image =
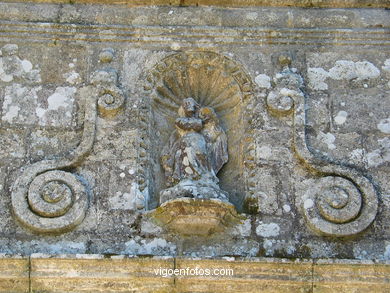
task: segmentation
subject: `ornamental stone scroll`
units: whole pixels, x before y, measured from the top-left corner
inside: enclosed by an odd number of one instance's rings
[[[374,221],[378,208],[378,198],[374,184],[367,177],[357,170],[326,157],[318,155],[308,143],[307,124],[307,97],[304,91],[304,81],[301,75],[295,72],[290,68],[291,58],[287,56],[280,56],[279,61],[283,68],[274,78],[275,87],[266,96],[266,104],[270,113],[276,116],[291,116],[293,120],[292,132],[293,140],[292,149],[299,161],[314,178],[314,182],[300,198],[301,210],[305,217],[308,225],[316,232],[322,235],[340,237],[354,235],[363,231]]]
[[[107,68],[93,72],[91,79],[92,85],[79,89],[85,102],[83,135],[77,148],[69,152],[67,157],[49,160],[42,160],[22,168],[19,175],[13,184],[11,189],[12,209],[15,217],[22,225],[37,233],[59,234],[72,230],[82,222],[87,212],[91,193],[88,182],[79,175],[71,171],[82,163],[92,150],[95,139],[96,127],[96,121],[98,113],[104,118],[111,118],[118,114],[123,107],[125,96],[117,84],[117,74],[115,70]],[[106,49],[99,56],[101,63],[108,63],[112,60],[114,52],[110,49]]]

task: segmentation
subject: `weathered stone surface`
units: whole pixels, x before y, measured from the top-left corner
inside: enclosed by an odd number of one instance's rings
[[[27,134],[26,139],[27,152],[32,161],[38,161],[47,158],[51,159],[58,156],[62,153],[64,153],[71,149],[74,149],[80,143],[81,133],[78,131],[68,131],[64,130],[58,131],[51,129],[38,129]]]
[[[154,211],[149,212],[151,219],[169,231],[180,235],[189,236],[196,235],[207,236],[216,232],[220,232],[224,230],[228,227],[234,226],[241,222],[245,218],[239,216],[232,204],[216,199],[179,198],[164,203]]]
[[[0,255],[0,292],[9,293],[15,293],[30,292],[29,281],[29,260],[28,258],[13,256]]]
[[[265,0],[231,0],[227,1],[215,0],[184,0],[180,1],[176,0],[175,1],[159,0],[127,0],[123,1],[115,0],[30,0],[30,2],[64,3],[77,4],[86,4],[84,3],[93,4],[117,4],[131,6],[169,5],[176,6],[199,6],[197,5],[212,6],[240,7],[247,6],[290,6],[307,7],[311,8],[316,7],[330,7],[334,8],[339,7],[345,8],[366,7],[389,7],[389,3],[385,0],[378,0],[370,1],[366,0],[362,1],[354,0],[335,0],[331,1],[323,0],[312,0],[308,1],[300,0],[296,1],[288,0],[279,0],[275,1]],[[10,2],[13,0],[5,0]]]
[[[324,260],[319,260],[314,263],[313,272],[313,292],[336,292],[334,291],[340,292],[387,292],[390,287],[388,283],[388,276],[389,266],[385,264],[377,263],[370,261],[360,262],[356,261]]]
[[[48,256],[42,255],[31,255],[31,292],[98,292],[103,290],[105,292],[172,292],[174,281],[173,279],[156,276],[154,270],[160,267],[171,268],[175,266],[172,258],[135,258],[123,256],[114,256],[110,258],[106,258],[102,255],[81,255],[73,257],[61,256],[48,258]]]
[[[0,5],[0,191],[0,253],[94,253],[208,257],[239,256],[246,257],[331,258],[374,259],[382,261],[390,259],[389,198],[389,110],[389,10],[374,8],[346,9],[312,9],[259,7],[255,6],[231,9],[222,7],[187,7],[163,6],[130,8],[124,5],[93,5],[41,3],[13,3],[2,1]],[[228,161],[216,175],[220,189],[229,194],[229,201],[244,219],[236,225],[204,237],[179,237],[150,221],[146,213],[158,207],[160,190],[166,189],[164,173],[160,163],[161,151],[173,131],[179,104],[177,91],[185,98],[191,96],[201,105],[213,108],[227,137]],[[74,175],[85,188],[88,204],[73,224],[41,233],[40,225],[19,225],[34,211],[44,215],[43,223],[66,210],[67,206],[58,209],[36,206],[36,196],[28,204],[28,190],[32,181],[48,172]],[[50,176],[47,188],[32,193],[43,194],[45,203],[58,200],[55,190],[61,190],[65,179]],[[198,208],[189,217],[191,226],[208,231],[205,218],[210,210]],[[320,1],[305,1],[306,5],[326,5]],[[65,199],[72,187],[62,188]],[[16,190],[18,200],[11,202]]]
[[[57,255],[33,254],[30,259],[14,256],[4,256],[0,257],[1,276],[1,292],[47,292],[182,292],[278,292],[288,290],[294,292],[362,292],[387,292],[389,288],[388,283],[388,277],[389,265],[384,262],[320,259],[315,261],[299,259],[293,261],[285,259],[267,258],[241,258],[227,257],[215,259],[152,257],[145,257],[141,258],[122,255],[110,256],[88,254],[68,255]]]
[[[176,267],[179,269],[190,267],[197,267],[199,271],[208,269],[213,274],[214,269],[223,269],[226,275],[222,276],[192,276],[178,277],[175,284],[179,292],[254,292],[258,291],[265,292],[279,292],[283,291],[300,292],[311,292],[312,288],[311,282],[311,272],[312,264],[310,261],[306,262],[270,259],[236,260],[233,258],[230,260],[206,260],[176,259]],[[229,275],[229,269],[233,271],[233,275]]]
[[[26,153],[26,147],[25,145],[26,135],[25,131],[21,130],[15,130],[2,128],[0,131],[1,137],[0,152],[0,156],[3,161],[7,161],[7,159],[21,159],[25,157]]]

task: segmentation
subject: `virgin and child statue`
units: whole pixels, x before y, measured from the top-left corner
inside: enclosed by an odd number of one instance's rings
[[[226,134],[220,125],[218,118],[213,108],[209,107],[202,107],[192,98],[185,98],[178,110],[178,117],[175,121],[175,129],[171,135],[168,142],[163,149],[161,155],[161,163],[165,173],[167,188],[160,192],[160,204],[173,199],[185,197],[205,199],[218,199],[224,201],[228,201],[228,193],[220,189],[218,183],[219,181],[216,175],[228,160],[227,142],[227,138]]]

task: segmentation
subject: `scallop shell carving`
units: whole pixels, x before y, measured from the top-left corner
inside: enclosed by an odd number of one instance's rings
[[[177,116],[177,110],[181,104],[184,98],[191,97],[195,99],[200,105],[214,108],[220,118],[224,124],[225,128],[230,129],[232,125],[237,125],[241,120],[241,114],[240,103],[244,95],[244,90],[251,87],[250,80],[233,61],[226,57],[212,52],[187,52],[173,55],[166,58],[154,68],[149,79],[153,84],[154,91],[153,96],[153,110],[156,115],[163,117],[168,125],[160,125],[159,130],[171,131],[174,121]]]
[[[225,56],[212,52],[205,52],[189,51],[171,55],[160,61],[152,70],[148,78],[149,85],[145,88],[151,90],[152,108],[155,124],[152,131],[160,137],[160,141],[164,144],[173,130],[178,109],[184,99],[190,97],[194,99],[202,106],[212,107],[216,112],[223,128],[226,132],[228,139],[229,161],[220,176],[228,178],[242,177],[242,154],[242,148],[244,128],[243,112],[245,100],[252,95],[252,84],[250,79],[237,63]],[[232,184],[232,188],[237,188],[237,184]]]

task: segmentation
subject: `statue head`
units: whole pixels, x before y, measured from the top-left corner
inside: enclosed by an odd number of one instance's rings
[[[217,122],[218,120],[218,118],[213,108],[209,107],[202,107],[199,111],[199,118],[201,118],[204,122],[205,123],[213,121]]]
[[[180,107],[178,112],[180,117],[191,117],[195,115],[199,109],[200,106],[199,105],[193,98],[189,97],[190,98],[183,99],[182,105]]]

